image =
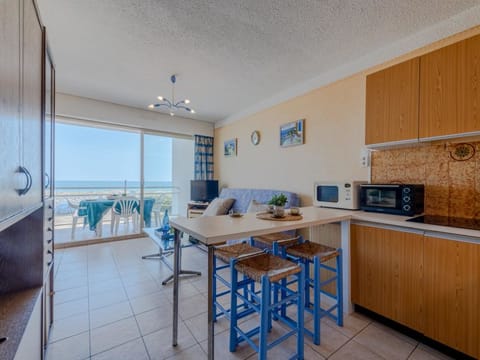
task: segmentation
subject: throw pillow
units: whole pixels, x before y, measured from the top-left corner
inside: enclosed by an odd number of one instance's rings
[[[214,216],[223,215],[227,214],[229,210],[232,206],[235,199],[231,198],[215,198],[208,206],[205,210],[202,216]]]
[[[260,203],[255,200],[251,200],[249,205],[247,209],[247,213],[265,212],[267,209],[268,205]]]

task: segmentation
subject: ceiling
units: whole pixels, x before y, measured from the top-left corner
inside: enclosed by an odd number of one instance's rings
[[[184,113],[185,117],[215,122],[231,120],[292,96],[298,95],[327,81],[331,81],[394,57],[395,51],[391,44],[403,44],[402,50],[409,50],[448,35],[466,26],[480,22],[473,14],[480,14],[480,0],[187,0],[37,0],[46,26],[57,69],[57,91],[61,92],[146,109],[160,94],[170,98],[170,74],[177,74],[176,98],[190,98],[195,114]],[[438,28],[438,24],[444,24],[445,31],[428,32],[428,29]],[[405,45],[405,39],[412,39],[410,47]],[[390,54],[380,50],[391,48]],[[413,36],[424,33],[423,38]]]

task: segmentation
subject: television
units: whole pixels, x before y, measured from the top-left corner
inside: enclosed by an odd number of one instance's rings
[[[191,180],[191,201],[204,202],[210,202],[218,196],[218,180]]]

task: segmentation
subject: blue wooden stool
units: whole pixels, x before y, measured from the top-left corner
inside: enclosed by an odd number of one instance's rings
[[[337,249],[316,243],[308,241],[286,248],[286,253],[288,258],[295,259],[305,267],[305,310],[313,314],[314,320],[314,328],[313,332],[305,328],[305,333],[312,336],[314,344],[320,345],[320,321],[323,316],[328,316],[334,319],[339,326],[343,326],[343,310],[342,253],[341,249]],[[321,303],[321,293],[336,301],[330,308],[322,308]],[[322,289],[329,283],[336,282],[336,295]],[[322,281],[321,276],[325,269],[334,274],[326,279]],[[334,268],[325,264],[326,261],[336,258],[336,267]],[[313,302],[310,301],[310,290],[313,289]],[[310,274],[310,265],[313,264],[313,278]],[[332,314],[336,309],[336,315]],[[285,313],[285,305],[283,310]]]
[[[297,354],[292,358],[303,359],[304,355],[304,293],[301,284],[305,282],[303,264],[296,264],[292,262],[270,254],[261,254],[239,260],[233,259],[229,262],[232,275],[231,302],[230,347],[230,351],[234,352],[239,342],[245,341],[257,352],[260,360],[267,360],[267,351],[293,335],[297,335]],[[297,318],[296,322],[286,321],[281,317],[277,318],[290,327],[290,331],[269,342],[267,340],[267,335],[271,328],[272,324],[271,320],[272,314],[282,307],[286,303],[297,305]],[[260,315],[260,325],[244,332],[238,325],[237,305],[238,298],[245,302]],[[281,282],[288,277],[292,277],[296,279],[300,291],[285,288],[285,296],[278,301],[272,296],[272,291],[282,288]],[[237,280],[238,272],[261,284],[261,293],[250,292],[250,288],[246,286],[240,287]],[[258,335],[259,339],[258,347],[252,338]],[[245,296],[243,290],[249,291],[249,296]]]
[[[213,283],[213,287],[212,291],[213,297],[213,320],[216,321],[217,317],[223,315],[230,319],[230,308],[226,307],[219,302],[220,298],[231,293],[231,273],[229,279],[227,279],[220,274],[221,270],[229,268],[231,259],[240,259],[245,257],[263,253],[261,249],[253,247],[245,243],[237,243],[237,244],[217,246],[214,250]],[[253,312],[253,310],[248,308],[248,304],[242,302],[241,306],[245,309],[241,312],[237,313],[239,318],[245,316]],[[237,286],[245,287],[244,285],[248,284],[253,292],[255,289],[255,284],[253,280],[249,279],[243,279],[243,282]],[[217,281],[225,285],[228,289],[218,293],[217,285]],[[224,264],[218,264],[218,259],[222,260]],[[245,296],[247,293],[245,289]]]

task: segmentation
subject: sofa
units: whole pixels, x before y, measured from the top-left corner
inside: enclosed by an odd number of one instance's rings
[[[298,195],[292,192],[280,190],[263,189],[223,188],[218,197],[223,199],[228,198],[236,199],[235,200],[232,206],[232,210],[242,213],[246,213],[251,201],[254,200],[259,203],[266,204],[269,202],[273,195],[277,195],[283,193],[287,198],[286,208],[293,207],[298,207],[300,203]]]

